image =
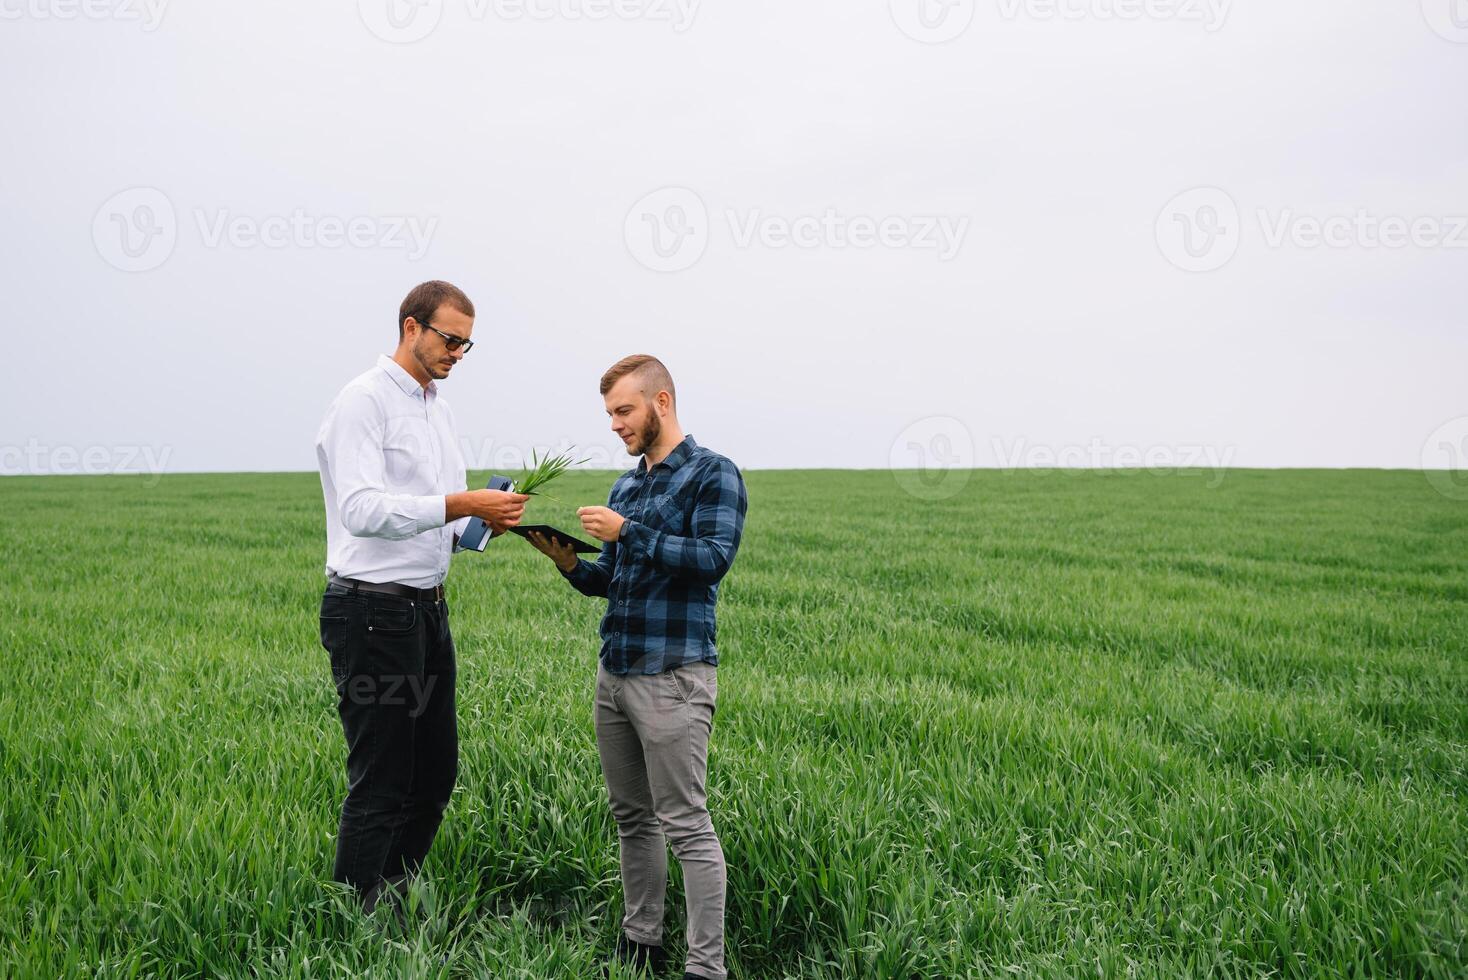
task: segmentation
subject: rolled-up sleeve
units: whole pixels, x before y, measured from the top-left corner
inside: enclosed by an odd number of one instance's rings
[[[329,471],[342,524],[352,536],[401,540],[446,524],[446,500],[444,495],[415,495],[390,493],[386,490],[383,419],[368,392],[347,390],[338,400],[322,429],[317,447],[318,457],[324,472]]]

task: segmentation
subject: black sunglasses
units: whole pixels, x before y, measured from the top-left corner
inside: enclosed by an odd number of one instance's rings
[[[462,348],[466,354],[475,346],[473,341],[443,332],[426,323],[420,325],[433,332],[443,339],[446,349],[451,352]]]

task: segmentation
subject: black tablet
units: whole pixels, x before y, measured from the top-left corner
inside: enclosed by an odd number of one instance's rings
[[[575,553],[599,553],[601,548],[578,539],[566,533],[548,525],[518,525],[510,529],[514,533],[525,537],[531,532],[536,532],[547,538],[551,539],[557,543],[570,545]]]

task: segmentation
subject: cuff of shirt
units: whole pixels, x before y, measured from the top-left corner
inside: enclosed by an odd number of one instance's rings
[[[421,511],[414,515],[416,520],[416,533],[420,534],[427,531],[442,527],[447,523],[446,516],[446,496],[425,496],[420,498],[421,504]]]
[[[463,517],[449,524],[451,529],[453,546],[452,550],[456,553],[463,550],[459,545],[459,541],[463,534],[470,519],[469,517]]]
[[[574,585],[581,585],[586,574],[586,563],[578,558],[576,564],[570,571],[561,570],[557,565],[557,570],[570,582]]]
[[[620,547],[626,547],[634,554],[640,554],[650,559],[655,558],[656,545],[662,532],[633,520],[625,520],[617,542]]]

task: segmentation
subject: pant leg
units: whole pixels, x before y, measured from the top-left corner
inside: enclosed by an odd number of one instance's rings
[[[697,662],[658,675],[640,676],[627,687],[637,693],[624,698],[629,714],[640,735],[654,810],[664,833],[682,867],[687,910],[688,972],[716,980],[726,977],[724,958],[724,915],[727,877],[723,852],[708,811],[706,791],[707,750],[716,703],[717,685],[716,667]]]
[[[342,806],[333,877],[366,896],[382,878],[386,860],[413,784],[416,722],[405,699],[400,704],[393,694],[409,676],[423,674],[425,630],[422,618],[409,600],[386,596],[342,595],[328,590],[321,603],[321,639],[330,656],[332,673],[338,695],[338,710],[347,746],[348,791]]]
[[[620,861],[624,898],[623,931],[630,940],[649,945],[661,945],[667,876],[666,843],[654,809],[644,761],[642,744],[631,721],[622,709],[619,696],[625,682],[599,665],[594,708],[596,738],[611,809],[618,830]]]
[[[402,875],[410,879],[419,872],[439,828],[458,775],[458,741],[456,711],[456,659],[446,602],[419,603],[418,607],[425,620],[425,659],[422,675],[409,676],[397,696],[405,699],[409,715],[414,718],[413,777],[399,827],[384,860],[384,876]]]

